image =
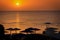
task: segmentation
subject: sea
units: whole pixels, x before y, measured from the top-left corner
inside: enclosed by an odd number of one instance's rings
[[[43,29],[41,31],[45,29],[46,28],[46,24],[45,23],[49,22],[47,23],[52,23],[48,26],[51,27],[58,28],[59,32],[60,30],[60,12],[56,11],[1,11],[0,14],[0,24],[4,25],[5,29],[10,28],[19,28],[23,30],[30,27],[38,28]]]

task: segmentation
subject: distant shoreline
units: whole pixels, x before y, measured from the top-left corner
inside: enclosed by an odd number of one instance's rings
[[[60,12],[60,10],[53,10],[55,11],[51,10],[47,10],[49,11],[0,11],[1,12]]]

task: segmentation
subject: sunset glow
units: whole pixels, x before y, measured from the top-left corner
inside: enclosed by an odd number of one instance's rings
[[[59,7],[60,3],[60,0],[55,1],[57,0],[0,0],[0,11],[7,11],[7,10],[11,11],[9,10],[13,11],[17,11],[17,5],[19,7],[18,10],[22,10],[26,11],[30,10],[28,11],[35,10],[58,10],[56,9],[60,10],[60,5]]]
[[[21,4],[18,2],[16,2],[16,6],[19,6]]]
[[[20,28],[21,30],[23,30],[29,27],[37,27],[37,28],[41,28],[40,32],[39,33],[41,32],[42,33],[43,30],[45,30],[45,24],[44,24],[45,22],[51,22],[52,23],[52,25],[51,25],[52,27],[57,27],[55,24],[57,24],[60,23],[60,14],[59,14],[60,12],[58,13],[56,12],[55,14],[54,12],[39,12],[39,11],[56,11],[56,10],[60,10],[60,0],[0,0],[0,10],[1,12],[0,12],[0,24],[3,24],[6,30],[7,28]],[[59,30],[60,30],[59,26],[60,27],[60,24],[58,25]],[[36,13],[35,11],[37,11]],[[7,12],[7,11],[9,11]],[[6,11],[6,12],[5,11]],[[11,12],[10,12],[11,11]],[[54,25],[53,24],[54,24]]]

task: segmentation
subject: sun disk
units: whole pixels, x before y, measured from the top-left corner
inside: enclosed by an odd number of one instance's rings
[[[16,5],[19,6],[21,4],[17,2]]]

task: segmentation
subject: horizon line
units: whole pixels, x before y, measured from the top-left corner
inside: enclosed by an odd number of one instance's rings
[[[40,10],[32,11],[34,10],[30,11],[0,11],[1,12],[60,12],[60,10]]]

